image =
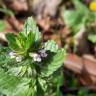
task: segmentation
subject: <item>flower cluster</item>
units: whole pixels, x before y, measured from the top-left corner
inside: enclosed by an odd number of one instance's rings
[[[43,60],[41,59],[47,57],[48,53],[47,55],[46,50],[42,49],[43,50],[39,50],[38,53],[29,53],[29,56],[33,58],[33,60],[37,62],[41,62]]]
[[[47,57],[48,53],[47,55],[46,50],[42,49],[43,50],[39,50],[36,54],[35,52],[33,53],[34,52],[29,53],[29,56],[32,57],[33,61],[37,62],[41,62],[43,60],[41,59]],[[21,62],[22,60],[22,56],[16,56],[18,55],[14,52],[10,52],[9,55],[11,59],[14,58],[15,58],[17,62]]]
[[[14,58],[15,58],[17,62],[21,62],[22,60],[22,56],[17,56],[15,52],[10,52],[9,55],[11,59]]]
[[[35,53],[29,53],[29,56],[33,58],[34,61],[41,62],[41,58],[39,54]]]

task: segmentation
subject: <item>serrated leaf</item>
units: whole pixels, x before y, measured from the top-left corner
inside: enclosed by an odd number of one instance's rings
[[[31,96],[32,92],[31,94],[32,90],[31,92],[32,88],[30,91],[29,85],[25,85],[27,84],[25,83],[26,84],[22,83],[16,88],[17,89],[13,91],[15,92],[11,95],[10,93],[10,96]]]
[[[37,92],[36,96],[44,96],[44,90],[42,88],[42,86],[41,86],[39,81],[37,80],[36,84],[37,88]]]
[[[58,48],[58,46],[55,41],[51,40],[49,40],[45,43],[44,48],[46,50],[48,50],[52,52],[57,52]]]
[[[65,56],[66,54],[65,50],[60,50],[52,57],[51,61],[49,60],[48,59],[46,63],[48,64],[44,64],[46,65],[42,68],[41,72],[42,76],[48,77],[54,73],[56,71],[63,65]]]
[[[25,48],[26,40],[27,39],[24,35],[23,32],[20,32],[18,35],[18,37],[16,37],[16,42],[18,45],[20,49],[24,48],[23,49]]]
[[[46,92],[48,86],[47,85],[46,81],[44,79],[40,78],[38,78],[38,82],[40,85],[43,91]]]
[[[32,93],[31,89],[29,92],[29,86],[28,84],[30,81],[30,79],[23,78],[19,78],[15,76],[9,75],[2,70],[0,68],[0,92],[1,92],[8,96],[30,96],[32,95],[28,95],[31,91]]]
[[[35,36],[35,42],[39,43],[38,42],[40,41],[41,37],[41,35],[35,21],[32,17],[29,17],[26,22],[25,24],[24,31],[24,35],[27,36],[29,36],[27,35],[31,32],[33,32]]]
[[[7,35],[6,33],[6,37],[8,41],[9,47],[13,50],[18,50],[19,46],[17,45],[15,36],[11,33],[8,33]]]
[[[32,32],[29,33],[27,37],[27,39],[25,43],[26,43],[26,46],[25,46],[26,50],[32,49],[32,47],[34,47],[33,43],[34,44],[34,38],[36,37],[34,35]],[[32,45],[33,45],[33,46]]]
[[[21,66],[19,67],[10,68],[8,71],[9,74],[16,76],[18,76],[21,71],[22,67]]]
[[[88,20],[92,19],[89,17],[93,14],[91,13],[90,12],[86,6],[82,4],[79,0],[75,0],[73,1],[75,8],[74,10],[68,10],[64,11],[64,21],[66,25],[70,28],[72,28],[70,29],[74,32],[72,33],[75,34],[79,31],[81,31],[79,30],[86,27],[86,22],[88,22]]]
[[[33,43],[34,45],[34,38],[35,38],[33,33],[31,31],[27,36],[26,38],[25,36],[22,31],[21,33],[19,33],[18,37],[16,39],[16,43],[18,44],[19,48],[18,52],[17,50],[16,52],[20,54],[26,54],[26,53],[28,50],[33,48],[34,47]]]

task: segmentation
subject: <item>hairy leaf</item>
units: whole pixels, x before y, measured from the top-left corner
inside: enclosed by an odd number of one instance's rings
[[[46,51],[47,50],[48,50],[52,52],[57,52],[58,48],[58,46],[55,41],[51,40],[50,40],[46,42],[44,47]]]
[[[75,6],[75,9],[71,10],[66,10],[64,13],[64,21],[67,26],[72,29],[74,35],[75,34],[79,31],[81,31],[79,30],[83,28],[86,27],[86,23],[90,21],[92,20],[90,19],[94,16],[91,15],[93,15],[88,9],[85,5],[84,5],[78,0],[74,0],[73,2]]]
[[[0,69],[0,92],[1,92],[7,95],[7,96],[20,96],[20,95],[15,95],[16,94],[18,93],[21,94],[22,92],[24,93],[24,91],[20,91],[21,88],[22,90],[25,89],[29,81],[28,79],[21,79],[11,75],[9,75],[3,71],[2,69]],[[21,95],[21,96],[25,96],[25,95]],[[28,88],[27,89],[28,89]],[[16,92],[15,91],[16,91]],[[14,94],[14,95],[13,95]],[[27,96],[27,95],[26,96]]]
[[[15,36],[11,33],[8,33],[7,35],[6,33],[6,37],[8,41],[9,47],[13,50],[18,50],[19,46],[17,45]]]
[[[47,77],[51,75],[63,65],[64,59],[64,58],[66,54],[65,50],[60,50],[52,57],[52,61],[50,63],[50,60],[47,60],[47,64],[45,64],[45,65],[41,71],[42,72],[42,76],[43,76]]]
[[[31,31],[28,35],[26,42],[26,47],[25,45],[26,50],[32,49],[32,48],[34,45],[33,46],[34,42],[34,35]]]
[[[41,35],[35,21],[32,17],[29,17],[26,22],[25,24],[24,31],[24,35],[27,36],[29,36],[27,35],[31,32],[34,33],[35,37],[35,42],[39,42],[41,38]]]

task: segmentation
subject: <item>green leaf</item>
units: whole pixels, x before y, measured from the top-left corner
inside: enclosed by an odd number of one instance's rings
[[[32,17],[29,17],[25,23],[24,31],[24,35],[27,36],[29,36],[27,35],[31,32],[33,32],[35,36],[35,42],[37,42],[38,43],[41,39],[41,33],[40,33],[35,21]]]
[[[6,94],[7,96],[20,96],[20,95],[13,95],[13,94],[16,94],[17,92],[19,92],[19,94],[22,92],[24,93],[24,90],[23,89],[25,89],[26,88],[26,84],[28,84],[29,80],[28,79],[21,79],[11,75],[9,75],[3,71],[2,69],[0,69],[0,92],[4,93],[4,94]],[[20,89],[23,90],[23,91],[20,92]],[[21,96],[23,96],[22,94]],[[16,91],[16,92],[15,91]],[[25,96],[25,95],[24,95]],[[27,95],[26,95],[27,96]]]
[[[27,37],[22,33],[24,32],[20,32],[17,38],[16,37],[16,42],[19,47],[19,50],[15,51],[19,54],[25,54],[26,56],[26,54],[29,50],[34,48],[34,44],[33,46],[34,42],[34,39],[35,37],[33,33],[31,31],[27,36]]]
[[[39,31],[37,25],[36,27],[36,22],[34,21],[32,17],[29,17],[26,22],[25,25],[24,32],[20,32],[16,38],[13,34],[10,34],[10,33],[6,35],[7,39],[8,39],[9,47],[11,47],[12,51],[13,50],[20,55],[25,55],[23,56],[27,55],[28,51],[32,51],[37,48],[39,48],[39,47],[41,43],[41,35]]]
[[[23,32],[20,32],[18,35],[17,39],[16,37],[16,42],[18,45],[20,49],[24,49],[25,48],[26,40],[27,39],[24,35]]]
[[[6,28],[5,23],[3,20],[0,20],[0,32],[3,32],[5,29]]]
[[[48,85],[47,87],[47,83],[46,80],[42,79],[43,78],[38,78],[38,82],[40,85],[43,91],[46,92]]]
[[[17,76],[19,75],[22,69],[21,65],[20,67],[18,67],[10,68],[8,71],[8,73],[12,75]]]
[[[84,13],[89,12],[89,10],[86,5],[85,5],[79,0],[74,0],[73,3],[75,6],[76,10],[81,11],[79,12]]]
[[[81,30],[79,29],[85,28],[88,21],[89,22],[91,18],[90,16],[92,15],[92,14],[85,5],[84,5],[78,0],[74,0],[73,2],[75,6],[75,9],[73,10],[68,10],[64,11],[64,21],[67,26],[72,29],[73,33],[75,34],[79,31]]]
[[[48,50],[52,52],[57,52],[58,48],[58,46],[55,41],[51,40],[49,40],[45,43],[44,48],[46,50]]]
[[[83,88],[78,92],[77,96],[88,96],[89,94],[88,90],[87,89],[83,89]],[[94,96],[92,95],[90,94],[90,96]]]
[[[94,44],[96,44],[96,34],[91,34],[88,36],[88,40],[89,40]]]
[[[53,81],[54,82],[54,86],[56,86],[56,96],[62,96],[62,94],[60,90],[60,87],[63,85],[64,81],[64,77],[63,70],[62,70],[58,72],[56,72],[53,76],[52,82]],[[62,69],[63,69],[63,68],[62,67]]]
[[[64,20],[66,25],[68,26],[76,33],[81,29],[85,27],[86,16],[85,18],[84,14],[80,13],[82,12],[72,11],[65,11],[64,14]]]
[[[42,88],[42,86],[41,86],[39,81],[37,80],[36,84],[37,88],[37,95],[35,96],[44,96],[44,90]]]
[[[6,34],[6,39],[7,37],[8,43],[10,48],[15,51],[16,50],[18,50],[19,46],[17,45],[15,36],[11,33],[7,33],[9,34]]]
[[[17,36],[16,41],[18,45],[21,50],[17,50],[20,51],[26,52],[31,48],[32,50],[32,47],[35,47],[31,45],[35,44],[34,43],[34,39],[35,37],[33,33],[31,31],[27,36],[26,38],[25,36],[22,31],[20,34],[19,32],[18,38]]]
[[[25,83],[22,83],[13,91],[15,93],[11,94],[9,96],[32,96],[31,94],[32,94],[32,89],[30,90],[30,88],[29,85]],[[28,82],[27,82],[28,83]],[[34,95],[33,96],[34,96]]]
[[[48,77],[54,73],[56,71],[63,65],[64,61],[64,60],[66,53],[64,49],[60,50],[58,50],[58,51],[52,58],[51,56],[52,60],[51,61],[49,60],[48,59],[45,65],[42,69],[41,72],[42,76]]]
[[[34,45],[34,39],[35,37],[33,33],[31,31],[28,35],[26,42],[26,48],[25,46],[26,50],[29,50],[31,47],[31,50],[33,46],[34,47],[33,43]]]

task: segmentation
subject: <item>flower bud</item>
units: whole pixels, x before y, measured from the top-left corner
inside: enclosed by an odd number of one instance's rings
[[[41,62],[41,58],[39,54],[35,53],[29,53],[29,56],[33,58],[33,61],[40,62]]]
[[[17,56],[19,57],[16,57],[16,61],[18,62],[21,62],[22,61],[22,57],[21,56]]]
[[[47,55],[46,50],[43,49],[39,51],[41,57],[47,57],[48,53]]]
[[[15,58],[16,57],[16,53],[14,52],[10,52],[9,54],[10,58]]]

